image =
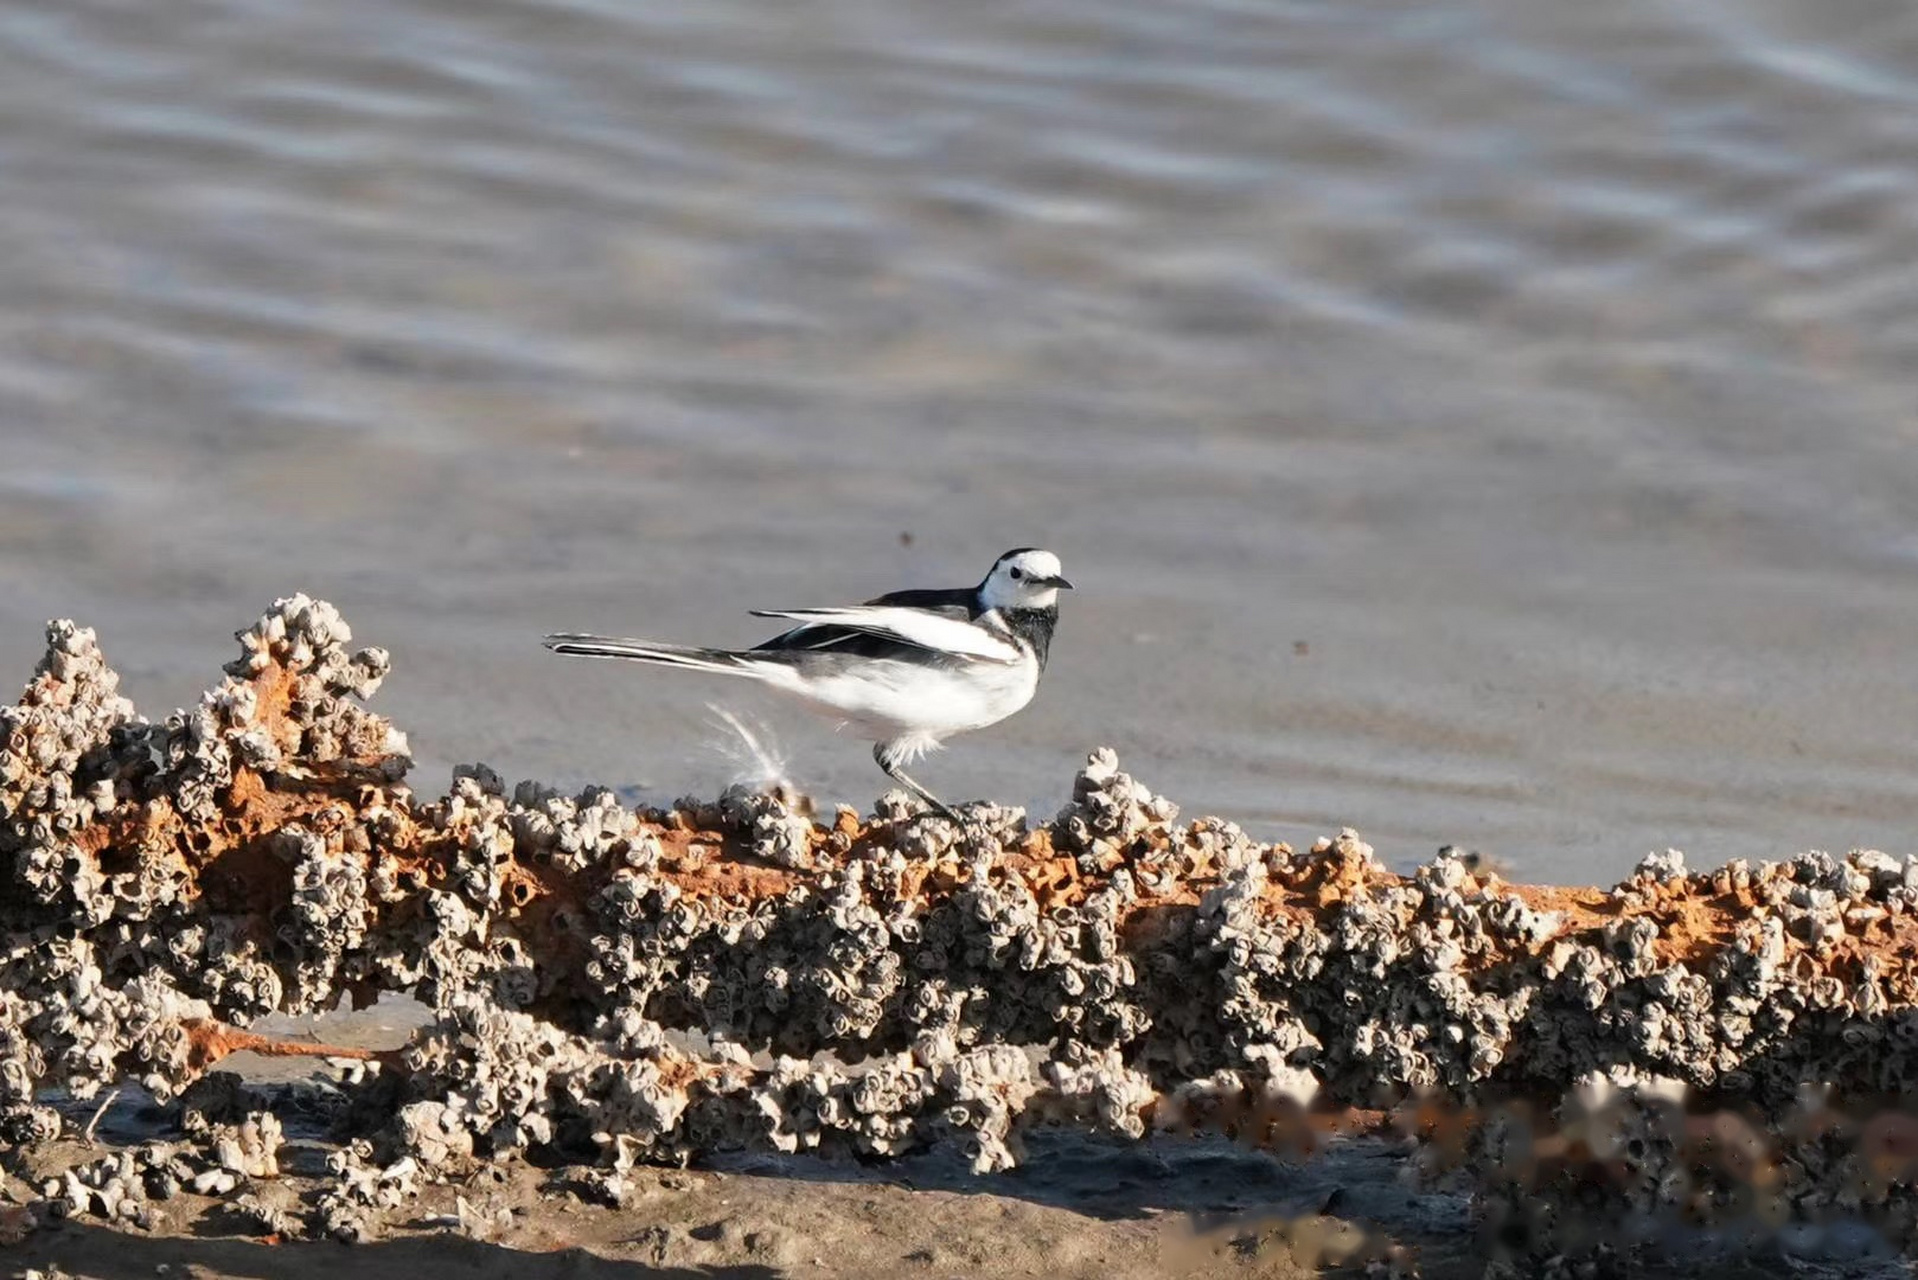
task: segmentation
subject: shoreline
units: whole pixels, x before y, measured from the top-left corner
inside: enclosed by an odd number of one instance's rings
[[[90,631],[59,622],[0,748],[0,848],[11,868],[0,903],[9,960],[0,1011],[0,1108],[13,1178],[76,1125],[45,1102],[49,1086],[83,1100],[133,1081],[180,1110],[187,1133],[96,1159],[22,1209],[139,1224],[190,1184],[272,1235],[373,1241],[405,1227],[401,1210],[524,1161],[575,1169],[575,1192],[619,1208],[662,1166],[735,1157],[957,1161],[975,1177],[1009,1177],[1058,1128],[1118,1150],[1218,1132],[1279,1155],[1381,1142],[1438,1186],[1469,1189],[1474,1239],[1500,1241],[1521,1275],[1551,1259],[1631,1261],[1671,1247],[1670,1223],[1693,1227],[1707,1250],[1796,1247],[1828,1262],[1866,1265],[1918,1240],[1918,1122],[1896,1104],[1918,1043],[1918,863],[1864,850],[1687,874],[1677,855],[1653,856],[1613,889],[1516,885],[1455,852],[1397,876],[1349,829],[1297,851],[1211,817],[1191,821],[1095,751],[1051,822],[980,803],[955,824],[892,792],[872,815],[829,813],[780,788],[639,810],[596,788],[574,797],[465,766],[444,798],[414,795],[404,734],[365,706],[390,666],[322,602],[289,596],[240,637],[242,653],[198,707],[155,725],[135,715]],[[213,1068],[236,1048],[334,1059],[327,1117],[341,1139],[322,1175],[281,1177],[284,1126],[274,1105]],[[314,1012],[387,992],[418,997],[433,1014],[402,1048],[370,1053],[239,1031],[265,1015]],[[1414,1263],[1388,1229],[1366,1248],[1374,1267],[1407,1274]]]

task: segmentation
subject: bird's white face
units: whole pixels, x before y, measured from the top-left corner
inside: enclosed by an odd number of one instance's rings
[[[989,609],[1037,609],[1055,606],[1059,589],[1070,589],[1071,585],[1063,576],[1059,558],[1051,552],[1037,549],[1021,549],[1001,556],[981,586],[982,603]]]

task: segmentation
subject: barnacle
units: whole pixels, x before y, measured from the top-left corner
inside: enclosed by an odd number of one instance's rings
[[[1613,890],[1519,886],[1452,849],[1401,877],[1350,829],[1297,851],[1215,818],[1190,820],[1096,751],[1049,823],[1002,805],[973,805],[959,822],[890,796],[867,818],[842,807],[824,821],[799,797],[746,790],[649,811],[596,787],[574,796],[465,765],[438,799],[410,793],[405,738],[363,704],[389,671],[383,650],[349,650],[350,631],[330,605],[293,595],[240,634],[241,655],[197,706],[154,725],[134,714],[90,631],[61,622],[18,705],[0,711],[0,1145],[45,1141],[61,1128],[40,1089],[87,1097],[126,1079],[191,1107],[190,1142],[85,1165],[44,1193],[67,1210],[133,1221],[182,1187],[235,1196],[243,1214],[283,1231],[295,1220],[256,1186],[277,1173],[274,1117],[205,1073],[235,1047],[348,1061],[360,1142],[336,1154],[335,1183],[302,1228],[357,1240],[421,1184],[485,1157],[591,1136],[605,1163],[588,1184],[617,1201],[632,1165],[745,1146],[892,1156],[943,1142],[984,1171],[1017,1161],[1025,1127],[1065,1122],[1132,1139],[1152,1128],[1224,1127],[1251,1141],[1292,1141],[1308,1110],[1452,1101],[1481,1117],[1461,1149],[1480,1171],[1482,1213],[1562,1250],[1564,1224],[1673,1211],[1710,1216],[1697,1199],[1733,1144],[1764,1145],[1769,1212],[1809,1216],[1866,1206],[1904,1240],[1918,1229],[1910,1170],[1890,1155],[1867,1168],[1804,1116],[1803,1082],[1873,1097],[1909,1090],[1918,1056],[1918,863],[1869,850],[1688,874],[1678,853],[1653,854]],[[417,996],[434,1018],[396,1054],[279,1042],[235,1029],[267,1013],[320,1010],[386,992]],[[1522,1126],[1496,1108],[1527,1099],[1604,1168],[1597,1174],[1534,1161],[1531,1181],[1509,1174]],[[1729,1127],[1704,1155],[1677,1099],[1689,1089],[1782,1119]],[[1573,1189],[1604,1212],[1538,1217],[1535,1204]]]

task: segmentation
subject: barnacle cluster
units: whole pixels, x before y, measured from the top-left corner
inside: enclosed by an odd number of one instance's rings
[[[358,649],[334,608],[294,595],[239,635],[243,652],[196,708],[150,724],[123,698],[92,632],[59,621],[21,702],[0,716],[0,1143],[25,1145],[59,1133],[47,1086],[84,1098],[123,1080],[173,1099],[236,1046],[289,1050],[238,1030],[266,1013],[315,1011],[405,991],[434,1012],[407,1047],[355,1070],[360,1138],[336,1154],[336,1181],[308,1225],[354,1239],[417,1184],[473,1160],[534,1147],[591,1153],[597,1194],[615,1201],[633,1164],[743,1147],[888,1155],[949,1143],[984,1171],[1015,1164],[1030,1126],[1065,1123],[1131,1139],[1152,1129],[1214,1123],[1263,1134],[1312,1110],[1451,1102],[1486,1118],[1450,1150],[1486,1173],[1488,1206],[1546,1185],[1509,1155],[1514,1098],[1566,1123],[1576,1099],[1610,1081],[1606,1115],[1668,1123],[1659,1106],[1623,1107],[1653,1081],[1748,1122],[1774,1146],[1786,1217],[1852,1195],[1904,1244],[1915,1238],[1908,1183],[1855,1168],[1780,1128],[1812,1081],[1839,1098],[1891,1098],[1910,1085],[1918,1030],[1918,863],[1865,851],[1687,874],[1678,854],[1655,854],[1613,890],[1517,886],[1455,850],[1399,876],[1350,829],[1298,851],[1209,817],[1188,821],[1098,750],[1051,821],[982,803],[956,821],[891,792],[870,817],[736,788],[715,801],[637,808],[598,788],[573,796],[465,766],[436,800],[410,791],[405,738],[364,705],[389,669],[383,650]],[[259,1197],[279,1133],[245,1115],[198,1134],[200,1156],[142,1150],[75,1173],[55,1193],[69,1209],[137,1218],[146,1199],[184,1181],[235,1194],[240,1212],[285,1226],[286,1208]],[[1608,1200],[1621,1214],[1673,1208],[1684,1141],[1621,1147],[1644,1167]]]
[[[199,1113],[188,1111],[187,1142],[148,1141],[65,1170],[59,1178],[48,1180],[41,1189],[56,1214],[91,1214],[140,1226],[150,1226],[153,1206],[188,1191],[203,1196],[224,1196],[252,1180],[278,1177],[282,1131],[279,1119],[270,1111],[249,1114],[236,1123],[213,1125],[193,1121]]]

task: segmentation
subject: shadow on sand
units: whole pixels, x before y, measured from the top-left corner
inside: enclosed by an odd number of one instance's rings
[[[6,1252],[6,1273],[52,1266],[83,1280],[153,1280],[156,1275],[187,1277],[209,1274],[241,1280],[278,1280],[293,1276],[351,1276],[353,1280],[440,1280],[447,1277],[481,1277],[500,1280],[777,1280],[779,1269],[755,1265],[720,1267],[660,1267],[599,1257],[579,1247],[535,1253],[449,1235],[349,1245],[330,1241],[272,1245],[248,1238],[146,1237],[85,1222],[69,1221],[40,1231],[21,1246]]]
[[[740,1174],[815,1183],[880,1185],[969,1196],[994,1196],[1067,1210],[1106,1222],[1177,1216],[1201,1228],[1247,1215],[1288,1217],[1329,1213],[1393,1231],[1446,1236],[1470,1231],[1466,1196],[1453,1192],[1420,1190],[1405,1182],[1403,1156],[1385,1142],[1363,1138],[1334,1142],[1307,1158],[1286,1160],[1215,1137],[1156,1136],[1139,1143],[1111,1142],[1065,1130],[1029,1134],[1024,1162],[1004,1173],[977,1175],[957,1153],[934,1151],[871,1164],[850,1159],[751,1153],[715,1157],[698,1166]]]

